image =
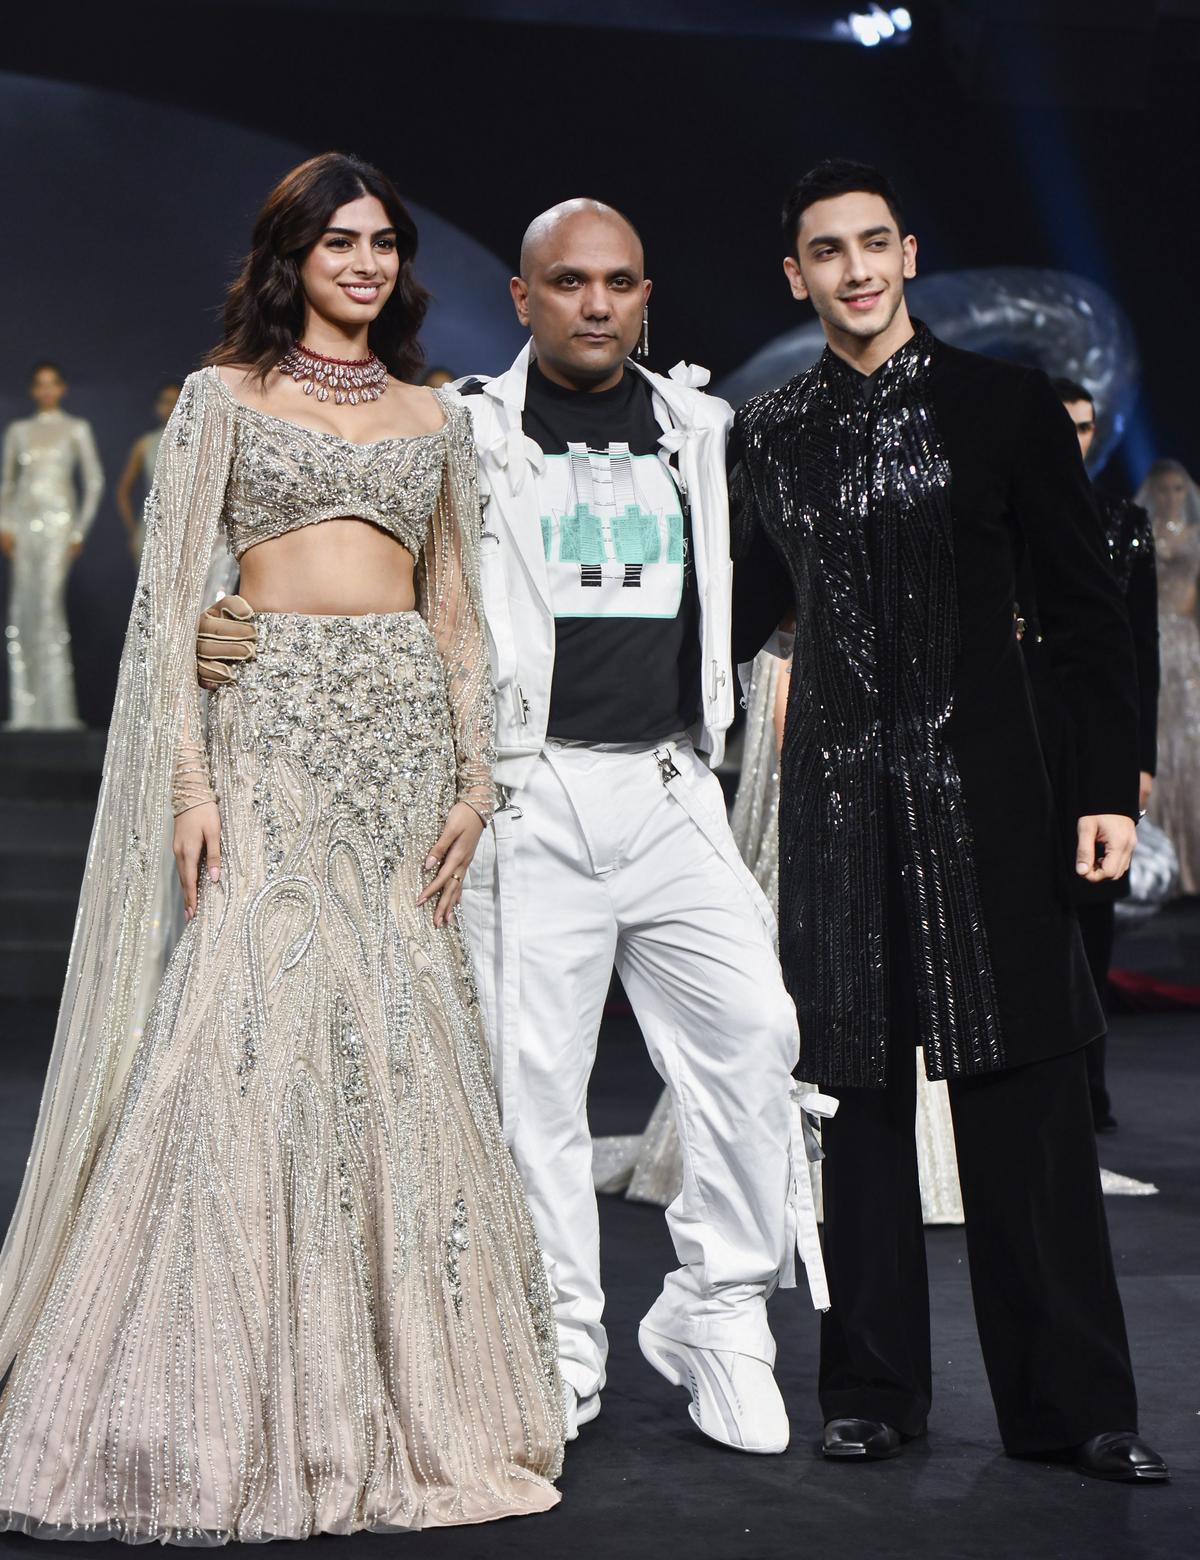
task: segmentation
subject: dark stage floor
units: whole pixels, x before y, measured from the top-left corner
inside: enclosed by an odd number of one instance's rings
[[[771,1314],[780,1350],[779,1377],[793,1419],[793,1447],[782,1457],[745,1457],[708,1444],[689,1424],[684,1394],[663,1383],[637,1354],[636,1325],[673,1257],[659,1210],[604,1199],[603,1226],[612,1356],[602,1415],[569,1450],[561,1506],[552,1514],[480,1528],[398,1537],[322,1538],[307,1546],[272,1545],[271,1555],[428,1555],[437,1559],[624,1556],[626,1560],[874,1560],[889,1557],[943,1557],[947,1560],[1153,1560],[1200,1555],[1200,1181],[1196,1127],[1200,1082],[1200,1014],[1154,1014],[1116,1019],[1110,1049],[1112,1091],[1122,1130],[1101,1144],[1106,1167],[1160,1186],[1159,1196],[1107,1200],[1141,1393],[1143,1429],[1173,1464],[1172,1486],[1134,1490],[1083,1479],[1063,1468],[1009,1461],[999,1450],[973,1322],[961,1231],[929,1231],[936,1399],[929,1440],[893,1463],[851,1468],[823,1464],[812,1450],[821,1425],[813,1389],[818,1325],[797,1291],[776,1297]],[[6,1014],[0,1118],[0,1219],[7,1219],[21,1171],[45,1053],[49,1014],[45,1007],[14,1007]],[[638,1131],[658,1089],[629,1021],[608,1021],[594,1088],[593,1118],[596,1132]],[[1170,912],[1119,944],[1117,962],[1192,981],[1200,980],[1200,906]],[[38,1542],[9,1534],[0,1543],[7,1553],[45,1554]],[[54,1545],[95,1560],[109,1545]]]

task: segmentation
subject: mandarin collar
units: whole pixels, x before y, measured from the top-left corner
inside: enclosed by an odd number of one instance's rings
[[[836,353],[827,344],[822,355],[826,372],[842,379],[844,383],[856,386],[864,379],[870,378],[880,385],[886,385],[923,358],[928,363],[936,340],[923,322],[915,318],[911,321],[914,328],[913,335],[870,375],[864,374]]]

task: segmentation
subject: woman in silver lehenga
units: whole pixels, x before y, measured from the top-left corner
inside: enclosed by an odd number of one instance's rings
[[[1161,687],[1160,691],[1158,771],[1149,805],[1149,816],[1166,834],[1178,853],[1181,891],[1186,894],[1200,894],[1200,617],[1200,490],[1180,462],[1166,459],[1154,462],[1135,500],[1150,513],[1154,532],[1159,601]]]
[[[212,366],[189,378],[162,442],[59,1027],[27,1175],[0,1263],[0,1372],[12,1367],[0,1408],[0,1525],[40,1536],[209,1543],[471,1523],[551,1508],[562,1455],[561,1390],[544,1264],[498,1120],[472,979],[452,909],[490,806],[490,685],[476,585],[480,513],[469,417],[453,395],[406,386],[426,297],[411,275],[417,235],[392,186],[370,167],[330,153],[294,170],[268,200],[226,311],[226,339]],[[219,538],[241,560],[241,589],[257,615],[258,649],[213,696],[205,740],[194,672],[195,627]],[[163,815],[170,807],[188,921],[140,1037],[136,1008],[162,868]]]
[[[10,681],[9,729],[73,729],[79,727],[66,603],[67,578],[95,516],[105,483],[90,424],[60,409],[68,387],[61,367],[46,361],[34,366],[29,391],[38,409],[33,417],[16,420],[4,432],[0,489],[0,544],[10,560],[11,575],[6,636]]]

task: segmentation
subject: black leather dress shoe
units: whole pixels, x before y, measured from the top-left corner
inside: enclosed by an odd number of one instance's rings
[[[1073,1465],[1080,1472],[1108,1480],[1136,1483],[1165,1482],[1169,1480],[1169,1470],[1162,1458],[1133,1432],[1107,1432],[1093,1437],[1077,1448],[1073,1455]]]
[[[824,1427],[822,1450],[824,1457],[833,1460],[885,1460],[899,1455],[902,1449],[902,1438],[899,1431],[884,1422],[859,1418],[837,1418],[827,1422]]]

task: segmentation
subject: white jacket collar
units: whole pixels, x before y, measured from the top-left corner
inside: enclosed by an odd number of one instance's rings
[[[655,394],[665,402],[671,413],[671,421],[689,423],[689,399],[685,392],[700,390],[709,384],[711,376],[708,369],[681,360],[664,376],[651,371],[629,357],[624,365],[649,382]],[[483,393],[519,412],[524,409],[529,367],[532,358],[532,339],[525,344],[508,370],[484,382]]]
[[[514,410],[519,417],[524,406],[529,364],[532,354],[532,339],[524,346],[508,370],[484,382],[482,393]]]
[[[525,403],[533,340],[528,341],[507,371],[483,383],[483,393],[504,407],[503,426],[497,428],[488,453],[506,470],[514,494],[523,488],[527,465],[540,472],[544,468],[545,456],[539,445],[521,431],[521,416]],[[629,357],[624,366],[651,384],[656,418],[662,430],[659,442],[664,457],[677,453],[695,426],[695,392],[707,385],[711,377],[708,369],[681,361],[665,376],[652,372]]]
[[[664,427],[673,425],[682,432],[690,429],[694,422],[694,403],[688,392],[698,391],[708,384],[711,377],[708,369],[681,360],[664,376],[651,371],[631,358],[626,360],[626,366],[651,384],[656,400],[662,401],[670,415],[666,422],[660,414],[659,421]]]

